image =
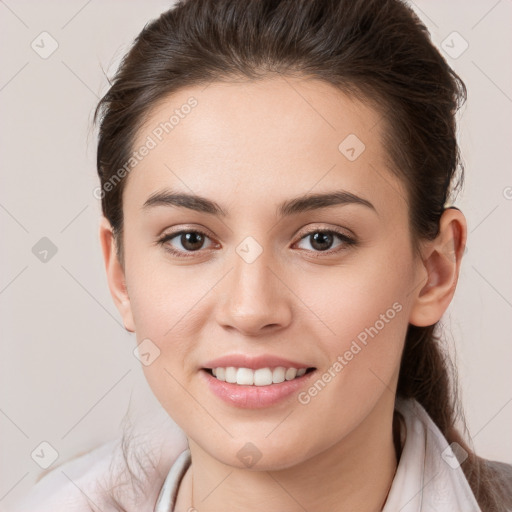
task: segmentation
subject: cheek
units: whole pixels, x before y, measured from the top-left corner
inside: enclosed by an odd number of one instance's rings
[[[129,295],[135,324],[138,343],[145,339],[150,339],[159,353],[158,366],[164,366],[168,368],[188,368],[191,363],[185,364],[193,355],[205,316],[204,304],[200,299],[209,291],[204,280],[196,280],[179,272],[145,275],[140,275],[133,282],[133,293]]]
[[[148,352],[154,355],[150,364],[141,359],[142,367],[147,381],[155,395],[165,409],[180,417],[180,412],[185,415],[190,411],[191,402],[186,390],[197,369],[199,340],[206,338],[202,333],[205,323],[212,316],[213,312],[208,296],[218,277],[207,272],[203,275],[194,266],[178,267],[167,264],[162,259],[154,260],[147,254],[138,255],[136,251],[132,251],[130,265],[127,264],[127,280],[133,317],[136,329],[137,343],[149,348]]]
[[[295,281],[297,285],[296,292],[324,324],[323,334],[344,340],[353,339],[376,324],[380,331],[391,331],[407,324],[408,318],[407,312],[410,306],[414,279],[413,263],[408,254],[401,254],[386,249],[379,252],[368,252],[359,258],[358,254],[345,265],[327,268],[323,271],[314,275],[303,273]],[[364,334],[360,337],[364,342]]]
[[[330,279],[318,274],[312,282],[311,276],[303,277],[298,293],[321,321],[316,320],[310,312],[309,317],[321,344],[319,348],[327,358],[325,362],[326,369],[336,365],[334,369],[337,392],[350,395],[356,391],[359,397],[366,387],[367,393],[378,393],[383,386],[390,383],[399,366],[408,323],[414,277],[412,256],[405,250],[401,253],[388,249],[370,252],[352,265],[329,269]]]
[[[142,273],[132,282],[134,293],[130,297],[136,329],[137,343],[143,347],[147,345],[152,359],[149,365],[141,358],[142,368],[146,379],[154,394],[166,411],[173,411],[173,415],[183,419],[190,412],[191,402],[187,391],[190,379],[195,369],[193,362],[201,325],[198,321],[196,308],[199,298],[205,293],[202,289],[196,290],[194,284],[188,279],[179,278],[180,272],[171,274]]]
[[[159,344],[185,330],[194,327],[194,306],[198,304],[201,298],[208,290],[208,284],[207,279],[198,279],[199,270],[192,265],[186,266],[173,265],[166,260],[160,249],[144,250],[133,246],[127,266],[127,282],[132,310],[138,337],[154,337]]]
[[[383,286],[376,282],[377,276],[370,272],[358,280],[355,276],[339,283],[337,293],[332,292],[333,282],[326,290],[317,289],[315,293],[325,308],[317,314],[329,328],[317,321],[315,329],[319,343],[319,351],[324,357],[322,366],[315,381],[297,397],[303,407],[305,428],[316,429],[317,419],[328,413],[328,423],[336,426],[331,433],[333,442],[336,437],[352,430],[361,419],[365,418],[383,396],[391,395],[396,385],[403,346],[408,325],[408,305],[407,289],[399,279],[393,280],[388,276]],[[380,285],[379,293],[375,290]]]

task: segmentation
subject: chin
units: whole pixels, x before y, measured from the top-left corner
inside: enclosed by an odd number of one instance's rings
[[[220,462],[229,466],[239,469],[245,469],[251,471],[278,471],[288,469],[306,461],[309,457],[306,453],[298,452],[296,447],[291,446],[287,447],[282,445],[276,446],[272,444],[245,442],[235,442],[218,453],[211,452],[211,456],[215,458]],[[227,452],[234,452],[235,456],[226,456]]]

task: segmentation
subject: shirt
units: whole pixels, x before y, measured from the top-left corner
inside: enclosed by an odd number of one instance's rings
[[[396,398],[395,408],[404,416],[406,432],[401,432],[402,442],[402,451],[396,472],[382,512],[482,512],[461,467],[457,456],[463,461],[464,453],[455,445],[453,450],[439,429],[424,409],[416,400]],[[173,512],[180,481],[191,463],[190,451],[185,449],[172,466],[165,480],[158,497],[154,512]]]
[[[116,488],[122,490],[122,506],[126,511],[149,512],[172,512],[181,480],[191,462],[186,436],[162,408],[161,414],[169,424],[162,426],[152,418],[148,422],[149,428],[137,431],[136,440],[137,458],[144,460],[152,457],[155,465],[147,464],[142,468],[136,465],[130,456],[130,468],[134,471],[147,476],[143,490],[136,486],[126,469],[122,442],[111,441],[88,453],[58,466],[42,478],[33,488],[29,495],[10,512],[88,512],[99,509],[103,512],[117,511],[121,509],[112,505],[105,490],[114,482]],[[456,446],[451,446],[422,406],[414,399],[396,398],[395,408],[403,415],[405,426],[401,434],[401,456],[382,512],[482,512],[478,505],[456,457],[462,458]],[[496,475],[503,475],[504,488],[512,501],[512,465],[489,461],[489,466],[496,469]]]

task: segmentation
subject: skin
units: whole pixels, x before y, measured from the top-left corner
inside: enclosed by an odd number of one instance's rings
[[[386,167],[386,150],[381,144],[382,119],[376,111],[320,81],[283,77],[255,82],[226,82],[182,89],[151,110],[134,146],[140,147],[154,128],[194,95],[199,104],[130,172],[123,197],[125,267],[118,261],[109,222],[101,220],[100,235],[110,290],[128,331],[136,332],[137,343],[148,337],[160,350],[160,356],[143,371],[156,397],[188,437],[193,460],[178,493],[177,511],[193,505],[201,512],[229,509],[235,511],[377,511],[383,508],[397,465],[392,436],[393,409],[401,354],[408,324],[431,325],[441,318],[453,296],[466,237],[466,225],[462,212],[448,208],[441,218],[439,235],[434,241],[421,241],[419,254],[413,250],[406,191],[401,181]],[[244,410],[226,404],[208,390],[198,372],[207,360],[227,354],[271,354],[310,363],[322,375],[361,333],[397,302],[402,310],[305,406],[294,396],[266,409]],[[343,189],[370,202],[374,209],[360,204],[335,205],[280,218],[275,214],[280,203],[298,196]],[[218,203],[229,214],[225,218],[174,206],[142,207],[148,197],[164,188],[198,194]],[[180,228],[202,230],[208,237],[188,259],[171,255],[157,239]],[[356,245],[347,245],[334,235],[328,256],[307,235],[321,229],[336,229],[357,239]],[[354,161],[349,161],[337,148],[351,132],[365,143],[365,151]],[[255,239],[264,252],[250,265],[235,250],[248,235]],[[263,454],[257,463],[248,469],[236,454],[249,441]],[[186,253],[179,235],[165,244]]]

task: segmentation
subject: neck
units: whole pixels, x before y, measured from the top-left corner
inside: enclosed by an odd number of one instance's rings
[[[399,447],[395,446],[393,432],[399,425],[393,421],[393,404],[380,403],[352,432],[330,448],[315,455],[292,467],[273,471],[254,471],[237,468],[219,462],[191,440],[189,444],[193,463],[182,483],[175,510],[181,512],[193,507],[202,512],[210,512],[228,509],[235,512],[242,511],[247,512],[264,510],[270,512],[282,511],[299,512],[310,510],[317,512],[346,512],[356,510],[360,512],[379,512],[383,508],[396,471]]]

